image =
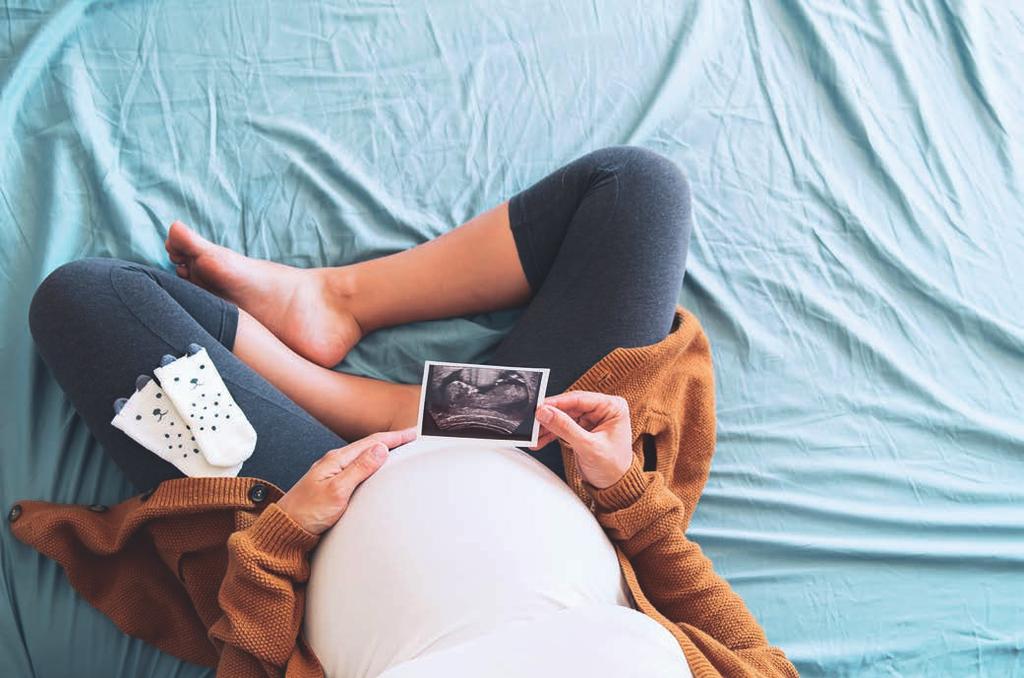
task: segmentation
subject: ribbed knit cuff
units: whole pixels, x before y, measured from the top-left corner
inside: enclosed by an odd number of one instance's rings
[[[296,522],[275,502],[270,504],[247,530],[253,545],[259,550],[275,556],[284,556],[296,552],[305,553],[313,549],[321,537],[306,530]]]
[[[601,489],[595,487],[587,483],[583,484],[593,499],[598,510],[606,513],[620,510],[628,507],[635,503],[643,494],[652,480],[645,473],[639,456],[635,454],[631,465],[623,477],[611,486]]]

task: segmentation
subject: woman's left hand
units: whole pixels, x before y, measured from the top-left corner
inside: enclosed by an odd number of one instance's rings
[[[597,489],[604,489],[618,482],[629,469],[633,461],[631,420],[627,401],[622,397],[587,391],[573,391],[547,398],[537,409],[536,415],[543,428],[537,445],[529,449],[537,450],[559,437],[574,449],[577,465],[585,480]]]

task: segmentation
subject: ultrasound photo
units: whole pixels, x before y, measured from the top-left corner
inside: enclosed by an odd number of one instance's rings
[[[520,446],[531,446],[537,443],[539,425],[534,416],[537,405],[544,398],[549,369],[494,366],[427,361],[425,365],[420,406],[418,432],[421,437],[446,438],[465,440],[512,442]]]

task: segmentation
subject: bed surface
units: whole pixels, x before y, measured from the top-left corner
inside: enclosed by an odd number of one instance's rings
[[[720,433],[711,479],[690,531],[805,676],[1024,675],[1024,97],[1024,12],[1010,3],[698,2],[687,3],[555,2],[309,2],[269,3],[9,1],[0,13],[0,505],[22,498],[112,504],[132,490],[94,442],[33,349],[26,321],[32,290],[53,267],[82,256],[107,255],[167,266],[162,243],[167,224],[180,217],[214,240],[251,254],[299,266],[336,265],[403,249],[442,233],[586,151],[621,142],[657,149],[684,167],[693,185],[696,225],[681,302],[701,318],[714,350]],[[125,636],[73,593],[59,569],[0,529],[0,665],[9,676],[191,675],[209,674]],[[403,381],[418,381],[423,359],[483,360],[517,315],[515,311],[424,323],[380,332],[365,339],[338,369]]]

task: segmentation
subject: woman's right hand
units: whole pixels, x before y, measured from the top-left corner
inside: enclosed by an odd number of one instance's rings
[[[597,392],[572,391],[546,398],[537,410],[536,416],[543,428],[536,445],[530,449],[538,450],[558,437],[574,449],[576,463],[585,480],[597,489],[605,489],[616,483],[627,473],[633,462],[631,418],[628,403],[624,398]]]
[[[299,481],[278,500],[277,505],[303,528],[314,534],[321,534],[336,523],[343,514],[355,489],[365,480],[380,468],[386,459],[389,450],[415,439],[416,433],[415,426],[406,429],[377,433],[343,447],[330,450],[314,463]]]

